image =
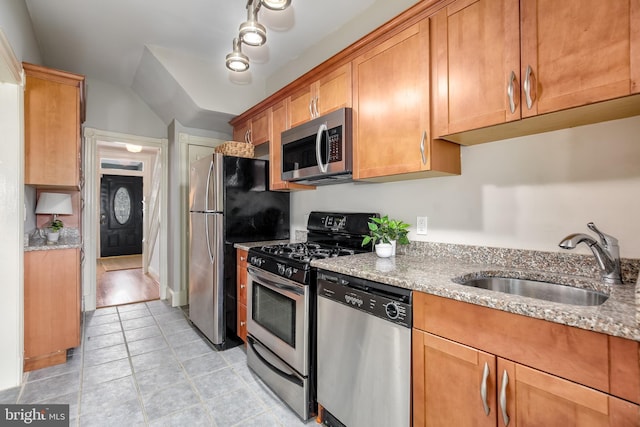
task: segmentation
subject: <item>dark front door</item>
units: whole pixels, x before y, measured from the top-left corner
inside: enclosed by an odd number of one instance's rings
[[[103,175],[101,181],[101,212],[100,221],[101,257],[137,254],[142,253],[142,224],[143,218],[142,207],[142,177],[110,175]]]

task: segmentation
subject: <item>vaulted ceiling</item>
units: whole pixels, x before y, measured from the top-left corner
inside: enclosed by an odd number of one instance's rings
[[[358,27],[360,17],[371,15],[373,28],[362,27],[361,32],[371,30],[413,4],[416,0],[395,1],[392,8],[386,0],[293,0],[290,9],[278,12],[262,8],[258,18],[267,28],[267,44],[255,49],[243,44],[243,51],[251,58],[251,69],[244,73],[232,73],[225,68],[224,58],[232,49],[232,39],[237,36],[239,24],[247,19],[246,0],[25,0],[45,65],[77,73],[112,84],[133,89],[166,124],[176,117],[186,126],[217,130],[225,128],[229,119],[245,110],[267,96],[268,81],[309,51],[334,32],[349,26]],[[363,35],[356,32],[352,38],[345,37],[336,51],[345,47]],[[328,58],[319,56],[314,66]]]

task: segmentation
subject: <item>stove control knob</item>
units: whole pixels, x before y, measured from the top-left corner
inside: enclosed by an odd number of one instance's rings
[[[398,319],[398,318],[400,314],[400,309],[396,302],[391,302],[385,305],[385,311],[389,319],[394,320]]]
[[[284,275],[285,273],[285,266],[281,264],[278,264],[278,272],[280,275]]]
[[[285,271],[285,275],[289,278],[291,278],[291,277],[293,273],[293,271],[291,267],[287,267]]]

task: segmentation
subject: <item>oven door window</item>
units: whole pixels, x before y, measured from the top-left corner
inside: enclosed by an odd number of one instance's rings
[[[296,302],[293,300],[253,281],[252,308],[252,319],[278,338],[295,348],[296,316]]]

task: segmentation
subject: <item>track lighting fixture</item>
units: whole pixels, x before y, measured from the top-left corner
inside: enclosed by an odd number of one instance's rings
[[[264,6],[269,9],[274,10],[283,10],[287,8],[290,4],[292,0],[262,0],[261,2],[263,6]]]
[[[246,55],[242,53],[241,48],[241,44],[239,38],[233,38],[233,51],[226,56],[226,64],[227,68],[233,71],[239,72],[246,71],[249,67],[249,59]]]
[[[246,5],[247,11],[247,20],[240,25],[238,38],[234,38],[233,45],[233,51],[226,56],[226,65],[228,69],[238,72],[246,71],[249,67],[249,59],[241,50],[242,43],[252,46],[261,46],[266,43],[266,28],[258,22],[258,12],[263,5],[267,8],[273,10],[284,10],[291,4],[291,0],[248,0]]]
[[[242,43],[252,46],[262,46],[266,41],[266,28],[258,22],[257,14],[260,8],[261,2],[258,2],[256,6],[252,0],[247,5],[247,21],[241,24],[239,28],[239,37]]]

